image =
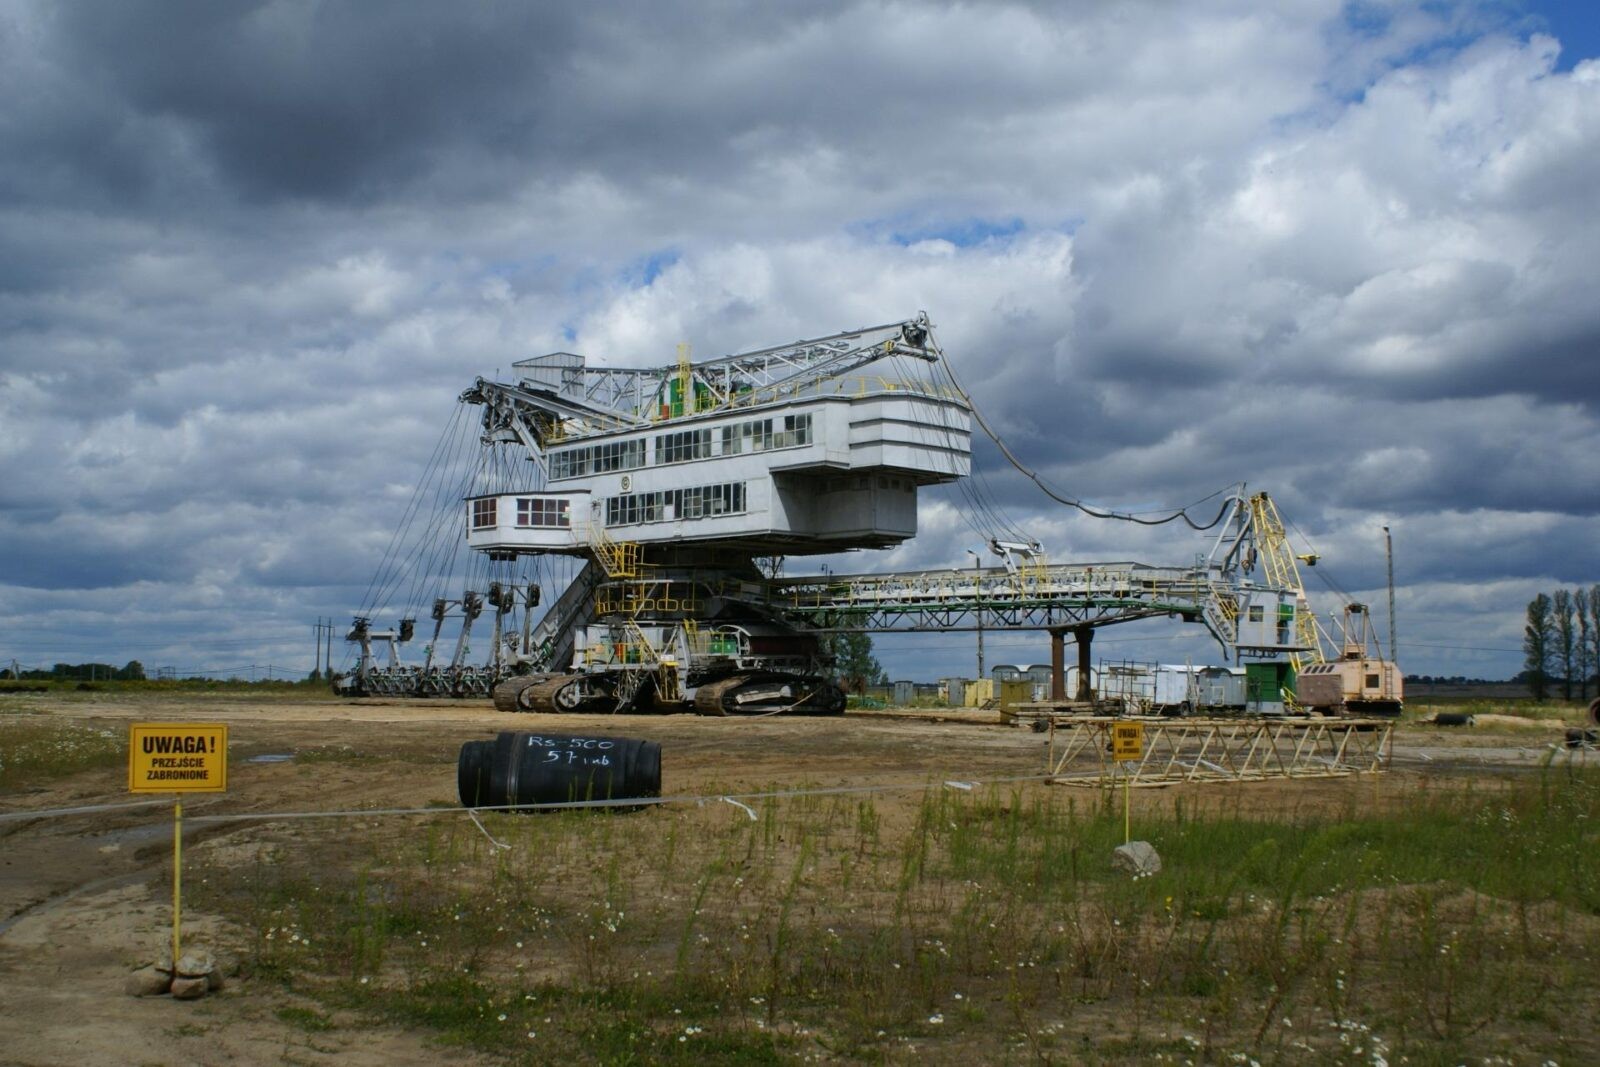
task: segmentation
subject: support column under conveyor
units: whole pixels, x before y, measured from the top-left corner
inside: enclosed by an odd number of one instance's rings
[[[1074,700],[1083,703],[1090,703],[1095,699],[1091,682],[1091,652],[1094,627],[1088,624],[1081,624],[1070,628],[1076,643],[1079,675]],[[1064,639],[1068,628],[1053,628],[1048,631],[1051,639],[1051,701],[1066,702]]]

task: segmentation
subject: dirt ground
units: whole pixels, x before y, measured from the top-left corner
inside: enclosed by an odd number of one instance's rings
[[[1000,725],[996,714],[966,710],[854,712],[843,718],[720,720],[682,716],[507,716],[486,705],[423,701],[296,702],[203,696],[176,699],[104,697],[43,702],[49,714],[119,731],[134,721],[217,721],[230,725],[229,792],[186,802],[185,854],[241,848],[262,831],[263,822],[203,823],[197,815],[456,805],[456,756],[462,743],[512,729],[648,738],[663,745],[663,794],[689,796],[806,787],[906,786],[879,801],[911,811],[929,782],[991,780],[1042,774],[1046,740],[1039,734]],[[171,935],[171,808],[156,806],[0,823],[0,1063],[29,1065],[247,1063],[431,1064],[445,1055],[423,1035],[344,1018],[325,1031],[294,1024],[296,1003],[278,987],[234,978],[222,993],[191,1003],[123,995],[127,973],[162,955]],[[1200,785],[1140,791],[1134,805],[1219,802],[1275,810],[1342,801],[1357,792],[1364,802],[1398,803],[1434,775],[1534,767],[1562,737],[1559,723],[1511,733],[1406,729],[1397,734],[1393,770],[1386,776],[1224,786]],[[0,797],[0,814],[131,801],[122,767],[79,774]],[[225,960],[240,950],[243,935],[213,916],[185,909],[184,944],[210,948]],[[455,1047],[446,1053],[453,1062],[478,1063],[470,1052]],[[304,823],[333,832],[333,820]]]

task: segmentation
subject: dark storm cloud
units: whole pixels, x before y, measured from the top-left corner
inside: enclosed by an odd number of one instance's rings
[[[121,114],[100,115],[69,127],[54,147],[61,159],[95,158],[116,161],[98,174],[107,189],[138,193],[142,183],[124,180],[152,165],[146,153],[159,146],[104,142],[103,133],[113,123],[167,123],[224,182],[247,197],[372,201],[411,185],[461,150],[515,151],[525,129],[536,128],[571,47],[577,8],[561,5],[504,5],[488,9],[417,3],[384,5],[382,12],[356,4],[201,3],[138,3],[59,9],[51,14],[52,59],[97,89],[96,99],[121,104]]]

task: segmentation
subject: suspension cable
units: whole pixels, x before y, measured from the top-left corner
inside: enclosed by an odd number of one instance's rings
[[[1064,495],[1051,488],[1039,475],[1020,460],[988,422],[979,408],[945,361],[950,380],[970,409],[974,418],[1012,466],[1029,479],[1045,494],[1058,502],[1075,508],[1092,517],[1125,521],[1146,526],[1156,526],[1181,520],[1194,530],[1202,532],[1215,528],[1231,510],[1231,499],[1225,500],[1215,516],[1204,524],[1198,523],[1188,514],[1188,510],[1222,495],[1231,494],[1238,489],[1237,485],[1225,487],[1195,501],[1177,508],[1158,518],[1144,518],[1141,514],[1097,507]]]

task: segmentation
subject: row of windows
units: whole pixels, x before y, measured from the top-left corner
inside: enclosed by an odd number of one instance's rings
[[[570,509],[570,500],[563,498],[517,498],[517,527],[554,527],[567,528],[571,526]]]
[[[721,428],[721,456],[810,445],[813,439],[811,413],[750,421]],[[549,476],[552,480],[640,468],[646,465],[646,445],[643,438],[553,451],[549,457]],[[713,431],[708,428],[656,435],[653,464],[663,465],[713,457]]]
[[[606,525],[613,526],[741,513],[746,510],[746,483],[739,482],[644,493],[630,494],[606,499]]]
[[[659,465],[669,464],[712,457],[712,437],[710,428],[658,435],[655,440],[655,463]]]
[[[562,498],[546,498],[518,497],[516,503],[517,514],[516,525],[521,528],[540,527],[571,527],[570,500]],[[491,528],[497,525],[497,498],[489,497],[472,500],[472,528],[477,529]]]
[[[782,428],[774,433],[774,418],[755,420],[722,428],[722,455],[728,455],[793,447],[810,444],[812,439],[812,416],[808,414],[783,416]]]
[[[567,449],[549,454],[550,479],[568,478],[584,475],[636,469],[645,466],[646,443],[641,439],[601,443],[589,446]]]

